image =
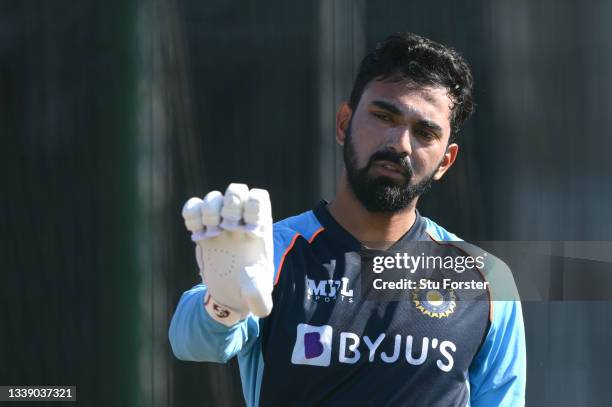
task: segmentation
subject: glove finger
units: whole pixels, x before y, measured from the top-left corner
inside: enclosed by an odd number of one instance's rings
[[[271,208],[271,204],[269,195],[267,190],[255,188],[253,188],[250,192],[244,207],[244,213],[243,217],[247,230],[252,230],[263,229],[272,223]]]
[[[248,198],[249,192],[248,186],[245,184],[231,183],[228,187],[225,193],[223,203],[223,207],[221,211],[222,221],[220,226],[224,229],[229,230],[234,230],[239,228],[243,216],[244,204]]]
[[[191,231],[192,233],[200,231],[204,228],[201,217],[201,210],[202,200],[196,197],[192,197],[185,203],[182,210],[182,214],[187,230]]]
[[[221,220],[221,212],[223,204],[224,199],[222,194],[218,191],[211,191],[205,196],[201,206],[201,218],[202,222],[205,226],[209,228],[218,226]]]

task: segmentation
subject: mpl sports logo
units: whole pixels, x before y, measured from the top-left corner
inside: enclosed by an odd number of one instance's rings
[[[348,288],[349,286],[349,279],[346,277],[342,277],[341,280],[321,280],[317,281],[306,277],[307,295],[307,299],[311,300],[328,302],[340,300],[342,301],[353,302],[353,290]]]
[[[392,340],[384,333],[379,334],[375,340],[366,335],[362,337],[352,332],[341,332],[339,336],[339,342],[337,357],[338,363],[354,364],[360,361],[362,357],[367,358],[370,363],[379,360],[385,363],[398,363],[403,362],[416,366],[424,364],[429,357],[436,357],[436,366],[443,372],[450,372],[454,365],[453,355],[457,349],[456,345],[451,341],[434,338],[423,337],[420,344],[420,355],[414,356],[414,348],[419,348],[412,335],[408,335],[404,338],[400,335],[396,335]],[[333,353],[333,329],[330,325],[316,326],[301,323],[297,327],[297,334],[292,355],[291,362],[297,365],[306,365],[326,367],[331,365]],[[393,352],[390,354],[385,351],[379,351],[382,343],[393,342]],[[401,349],[403,344],[405,344],[403,353]]]
[[[343,277],[339,280],[330,279],[316,280],[306,277],[307,300],[330,302],[339,300],[351,303],[353,302],[353,289],[349,289],[350,281],[348,277]],[[321,264],[327,271],[329,276],[333,276],[336,268],[336,259],[331,259],[329,263]],[[354,258],[354,253],[345,253],[345,263],[347,267],[351,267],[352,255]]]

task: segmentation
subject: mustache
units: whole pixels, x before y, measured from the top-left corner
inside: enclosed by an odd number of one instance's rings
[[[391,162],[401,167],[403,171],[404,176],[409,179],[413,175],[413,171],[408,156],[405,154],[399,154],[389,150],[385,150],[383,151],[379,151],[373,154],[370,158],[367,167],[368,171],[374,162],[383,160]]]

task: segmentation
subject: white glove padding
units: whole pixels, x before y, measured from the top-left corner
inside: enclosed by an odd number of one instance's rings
[[[208,296],[205,301],[205,306],[211,317],[224,324],[230,326],[247,317],[250,312],[259,317],[264,317],[270,314],[272,307],[272,296],[274,268],[273,261],[272,222],[270,198],[268,192],[262,189],[248,189],[247,185],[234,183],[229,185],[224,196],[219,191],[213,191],[207,194],[204,199],[192,198],[184,205],[182,212],[187,229],[192,232],[192,239],[196,244],[196,256],[203,282],[208,288]]]

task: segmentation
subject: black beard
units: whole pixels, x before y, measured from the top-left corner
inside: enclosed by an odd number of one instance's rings
[[[350,126],[349,126],[343,150],[343,154],[349,186],[362,205],[370,212],[383,212],[396,213],[408,207],[413,200],[427,191],[432,183],[435,171],[416,184],[412,184],[413,170],[406,155],[401,155],[389,150],[377,152],[371,156],[366,166],[360,170],[357,166],[355,152],[352,144]],[[368,172],[375,161],[384,160],[392,162],[398,165],[403,169],[404,181],[398,183],[387,177],[370,177]]]

